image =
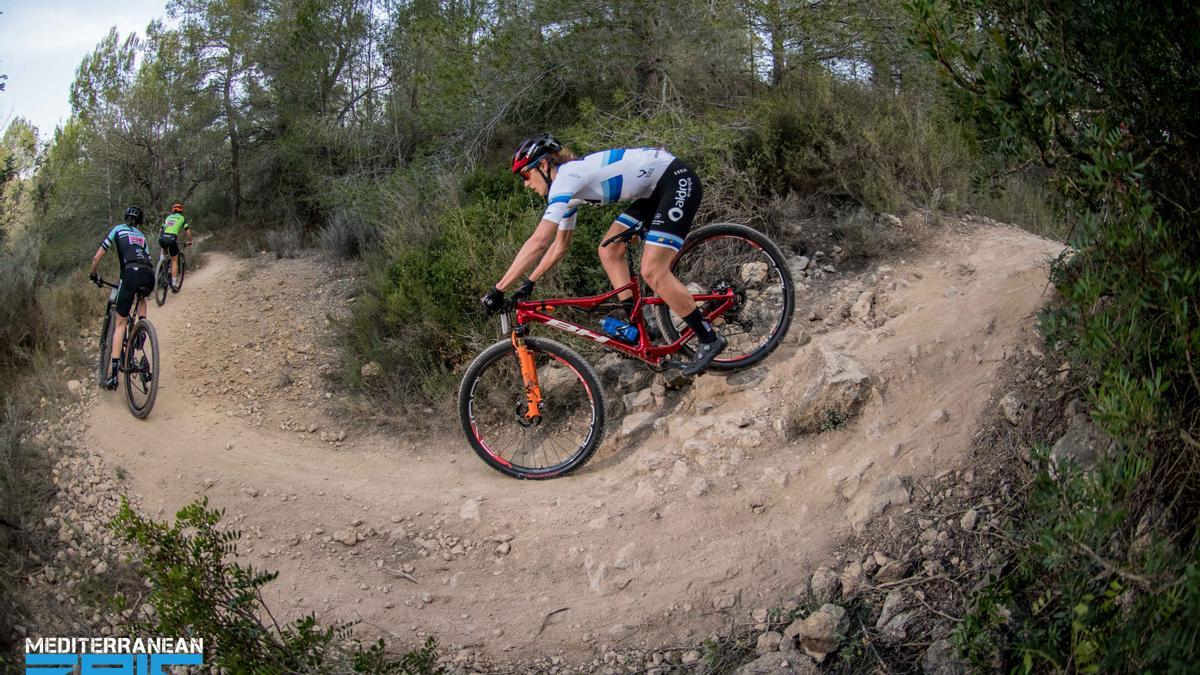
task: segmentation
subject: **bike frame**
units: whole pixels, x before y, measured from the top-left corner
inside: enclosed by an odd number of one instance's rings
[[[626,285],[603,294],[581,298],[550,299],[518,302],[515,307],[516,315],[516,330],[524,334],[532,324],[544,324],[585,338],[657,367],[661,366],[667,357],[681,350],[684,344],[694,336],[693,331],[687,327],[682,330],[678,339],[668,345],[656,346],[650,342],[645,318],[642,311],[645,307],[666,304],[660,296],[641,296],[639,277],[632,275],[631,281]],[[627,290],[632,291],[634,304],[630,323],[639,329],[638,342],[632,345],[623,341],[594,331],[575,323],[550,316],[558,307],[570,307],[585,310],[593,310],[598,306],[615,298]],[[704,316],[709,321],[719,317],[733,306],[734,296],[732,289],[719,293],[692,294],[693,299],[698,302],[720,301],[718,305]],[[508,333],[507,316],[503,316],[502,329]]]
[[[119,361],[118,372],[125,373],[131,372],[128,363],[128,353],[130,340],[137,323],[146,319],[146,315],[136,311],[142,301],[148,302],[148,298],[135,296],[133,305],[125,322],[124,335]],[[116,339],[115,327],[117,316],[115,310],[117,285],[101,279],[100,282],[105,286],[111,288],[105,314],[109,315],[109,325],[107,329],[111,341]],[[109,352],[111,356],[111,346]]]

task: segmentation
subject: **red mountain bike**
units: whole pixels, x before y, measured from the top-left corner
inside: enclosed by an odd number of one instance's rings
[[[507,302],[500,316],[502,339],[482,352],[466,370],[458,394],[459,417],[471,447],[491,467],[515,478],[546,479],[564,475],[584,465],[601,443],[605,427],[604,395],[596,372],[577,352],[558,342],[528,335],[533,324],[542,324],[562,330],[644,362],[657,371],[684,365],[670,356],[691,357],[693,333],[659,296],[643,295],[639,277],[633,273],[631,283],[604,294],[588,297]],[[691,231],[671,268],[700,305],[703,314],[730,343],[709,369],[723,371],[745,368],[761,361],[780,344],[790,325],[795,302],[793,281],[782,251],[762,233],[739,224],[714,224]],[[618,295],[627,290],[633,293],[632,325],[639,329],[635,343],[607,335],[554,315],[559,310],[601,311],[618,306]],[[654,344],[649,337],[644,310],[652,311],[666,344]],[[604,241],[603,246],[642,235],[642,229],[632,229]],[[633,269],[632,251],[627,256]]]

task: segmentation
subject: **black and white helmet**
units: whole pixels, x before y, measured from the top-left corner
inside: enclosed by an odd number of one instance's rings
[[[137,206],[129,206],[125,213],[125,221],[140,226],[143,222],[143,212],[141,208]]]
[[[523,173],[548,156],[558,152],[563,147],[561,143],[549,133],[541,133],[526,140],[519,146],[513,157],[511,173]]]

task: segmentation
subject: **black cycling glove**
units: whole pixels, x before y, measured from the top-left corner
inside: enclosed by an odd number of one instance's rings
[[[99,285],[99,278],[97,272],[91,272],[89,275],[89,280],[94,284]]]
[[[528,299],[534,290],[535,282],[527,278],[512,294],[511,297],[514,301],[523,301]]]
[[[504,293],[494,286],[481,300],[482,307],[489,313],[494,313],[499,311],[503,307]]]

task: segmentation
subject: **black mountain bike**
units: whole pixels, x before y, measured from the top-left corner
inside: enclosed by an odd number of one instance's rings
[[[133,316],[126,322],[125,337],[119,363],[118,373],[124,378],[124,386],[130,411],[136,418],[145,419],[151,412],[157,395],[159,367],[159,346],[156,332],[150,321],[144,317],[133,320]],[[100,347],[97,371],[98,383],[102,387],[108,378],[111,362],[111,350],[116,313],[117,285],[97,278],[97,285],[111,288],[100,338]],[[140,294],[134,303],[132,315],[145,295]]]
[[[191,242],[184,243],[180,242],[179,247],[178,263],[179,273],[177,278],[171,274],[171,260],[160,244],[160,253],[155,270],[155,286],[154,295],[156,304],[161,307],[166,301],[169,287],[171,292],[177,293],[181,290],[186,272],[186,259],[183,249],[191,244]]]

